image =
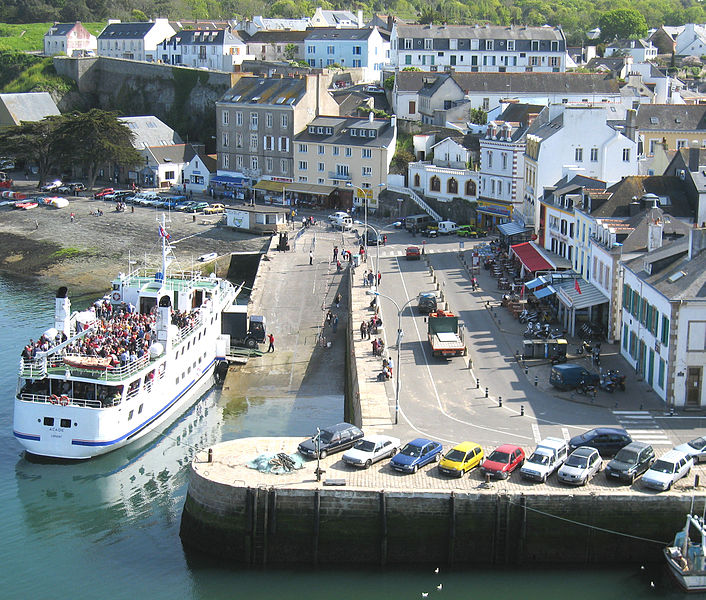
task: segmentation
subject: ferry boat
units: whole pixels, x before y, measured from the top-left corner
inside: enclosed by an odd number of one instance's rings
[[[677,532],[671,546],[664,548],[664,553],[669,570],[681,587],[688,592],[706,592],[706,542],[704,526],[704,518],[697,515],[687,514],[684,528]]]
[[[22,351],[14,409],[14,436],[29,454],[44,457],[79,460],[91,458],[127,445],[171,423],[213,385],[216,365],[225,360],[230,344],[230,336],[221,334],[221,313],[233,305],[242,287],[211,275],[207,278],[199,272],[168,270],[172,256],[163,216],[158,229],[162,253],[161,271],[151,272],[141,268],[119,276],[112,282],[111,294],[86,311],[72,312],[66,287],[60,288],[56,294],[54,327]]]

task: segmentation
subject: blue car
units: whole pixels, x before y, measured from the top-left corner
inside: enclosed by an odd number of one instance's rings
[[[423,438],[417,438],[408,443],[394,456],[390,462],[391,467],[396,470],[405,473],[416,473],[419,468],[431,462],[439,462],[443,448],[441,443]]]

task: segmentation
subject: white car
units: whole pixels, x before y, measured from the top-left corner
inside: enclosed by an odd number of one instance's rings
[[[679,445],[674,448],[675,450],[683,452],[692,457],[695,463],[706,462],[706,437],[698,437],[684,444]]]
[[[566,461],[559,469],[557,473],[557,477],[561,482],[574,485],[584,485],[601,469],[601,458],[598,450],[586,446],[582,446],[573,451]]]
[[[693,465],[693,459],[687,453],[674,449],[669,451],[653,463],[651,467],[645,473],[642,478],[642,482],[646,487],[662,491],[669,490],[676,481],[688,475]]]
[[[369,468],[374,463],[385,458],[390,458],[396,454],[400,445],[400,440],[391,436],[381,435],[367,435],[357,442],[354,447],[344,453],[343,457],[343,461],[348,464],[355,467]]]

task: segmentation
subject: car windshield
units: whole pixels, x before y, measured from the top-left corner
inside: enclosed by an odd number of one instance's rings
[[[332,433],[330,432],[325,431],[321,431],[320,435],[320,439],[322,443],[326,442],[330,442],[332,438]]]
[[[688,444],[691,447],[696,450],[702,450],[706,444],[706,438],[702,437],[689,441]]]
[[[637,453],[631,450],[622,449],[616,454],[615,459],[616,461],[626,463],[635,463],[638,457]]]
[[[451,449],[445,457],[448,460],[456,462],[460,462],[464,460],[465,456],[465,452],[455,449]]]
[[[541,465],[547,465],[549,462],[549,456],[542,454],[533,453],[528,460],[528,462]]]
[[[674,470],[674,464],[661,460],[657,460],[650,469],[657,472],[671,474]]]
[[[401,450],[401,454],[403,454],[412,457],[419,457],[421,454],[421,447],[410,444],[408,444]]]
[[[588,463],[588,458],[583,456],[575,456],[571,455],[566,462],[567,466],[579,468],[585,468]]]
[[[489,461],[501,463],[510,463],[510,454],[505,452],[493,451],[488,458]]]
[[[367,452],[371,452],[374,450],[375,446],[374,442],[367,440],[362,440],[356,444],[355,448],[362,451]]]

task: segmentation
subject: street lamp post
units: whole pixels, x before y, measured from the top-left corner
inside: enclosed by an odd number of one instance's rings
[[[361,191],[364,201],[364,243],[366,246],[366,252],[367,254],[368,229],[372,229],[376,235],[376,263],[374,266],[374,271],[376,275],[380,267],[379,256],[379,242],[381,237],[379,231],[373,226],[368,224],[367,212],[368,204],[368,200],[367,195],[364,189],[349,182],[347,182],[347,186]],[[380,184],[381,188],[385,184]]]
[[[401,342],[402,338],[401,317],[406,307],[416,299],[414,298],[409,299],[401,308],[394,299],[377,291],[368,290],[366,294],[385,298],[391,301],[397,309],[398,313],[397,349],[397,374],[395,382],[395,417],[394,424],[398,425],[399,405],[400,375],[401,374],[400,353]]]

